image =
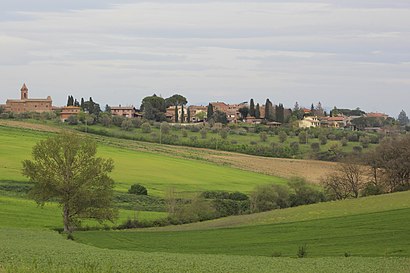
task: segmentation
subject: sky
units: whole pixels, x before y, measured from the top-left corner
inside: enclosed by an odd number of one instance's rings
[[[320,101],[326,108],[360,108],[366,111],[385,112],[396,117],[403,108],[410,115],[410,1],[406,0],[297,0],[258,0],[254,1],[238,0],[212,1],[208,0],[150,1],[128,0],[0,0],[0,104],[8,98],[19,98],[21,85],[26,82],[31,98],[53,97],[53,105],[60,106],[66,104],[68,94],[78,98],[91,97],[102,105],[139,105],[143,97],[154,94],[168,97],[176,93],[186,96],[190,104],[206,104],[211,101],[224,101],[228,103],[239,103],[253,98],[262,105],[268,97],[273,103],[281,103],[290,108],[297,102],[307,107]]]

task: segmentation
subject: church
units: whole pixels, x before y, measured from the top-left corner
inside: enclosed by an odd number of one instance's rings
[[[21,99],[9,99],[6,101],[5,110],[7,112],[21,113],[26,112],[52,112],[52,100],[50,96],[45,99],[30,99],[28,93],[28,89],[24,83],[21,89]]]

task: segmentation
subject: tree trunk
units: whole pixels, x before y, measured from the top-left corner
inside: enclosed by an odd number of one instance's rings
[[[64,232],[71,234],[70,233],[72,232],[70,224],[69,209],[67,205],[64,205],[63,210],[63,218],[64,228]]]

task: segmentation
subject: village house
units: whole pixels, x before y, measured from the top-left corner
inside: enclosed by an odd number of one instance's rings
[[[28,89],[24,83],[20,91],[21,91],[21,99],[9,99],[6,101],[5,110],[7,112],[19,113],[28,112],[52,112],[52,100],[50,96],[45,99],[30,99],[28,93]]]
[[[389,116],[387,114],[375,112],[370,112],[372,113],[368,113],[367,112],[366,117],[370,118],[374,118],[385,119],[389,118]]]
[[[307,116],[303,118],[303,120],[298,121],[298,124],[299,128],[313,128],[320,127],[320,122],[317,116]]]
[[[184,122],[188,122],[188,112],[187,107],[177,106],[178,116],[178,121],[175,121],[175,110],[176,106],[169,106],[166,110],[166,118],[172,121],[173,122],[181,122],[182,110],[184,111]]]
[[[193,106],[189,106],[190,116],[190,122],[196,123],[197,122],[204,122],[207,117],[207,107],[205,106],[199,106],[191,105]]]
[[[67,120],[72,116],[78,115],[80,112],[80,107],[76,106],[65,106],[61,108],[60,118],[63,122]]]
[[[124,106],[118,105],[120,106],[110,106],[111,112],[111,114],[117,116],[121,116],[129,118],[136,117],[137,115],[137,111],[135,107],[131,105],[132,106]]]

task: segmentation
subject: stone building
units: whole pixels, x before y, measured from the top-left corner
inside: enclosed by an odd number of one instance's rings
[[[112,115],[121,116],[129,118],[136,117],[137,115],[137,111],[135,107],[131,105],[132,106],[124,106],[118,105],[120,106],[110,106]]]
[[[65,121],[69,119],[70,116],[77,115],[80,113],[80,107],[74,106],[64,106],[66,107],[62,107],[61,110],[60,117],[61,121]]]
[[[7,112],[21,113],[26,112],[52,112],[52,100],[50,96],[45,99],[30,99],[28,93],[28,89],[24,83],[21,89],[21,99],[9,99],[6,101],[5,110]]]

